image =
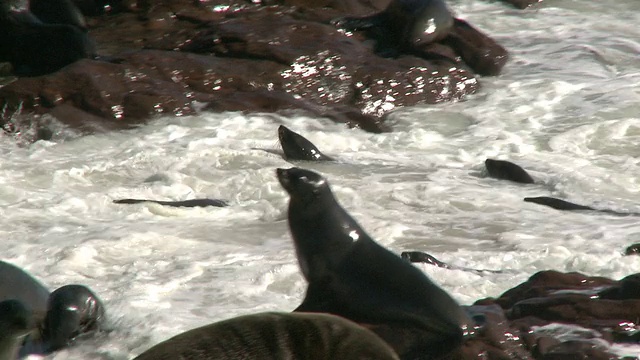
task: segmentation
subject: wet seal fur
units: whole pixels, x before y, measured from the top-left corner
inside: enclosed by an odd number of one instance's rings
[[[485,166],[489,176],[498,179],[508,180],[519,183],[529,184],[534,183],[534,179],[521,167],[511,162],[503,160],[487,159],[485,161]]]
[[[250,359],[255,360],[283,359],[316,360],[332,359],[351,360],[369,359],[374,360],[395,360],[399,359],[391,347],[375,334],[353,322],[334,315],[318,313],[282,313],[270,312],[242,316],[218,322],[187,331],[154,346],[140,355],[134,360],[172,360],[176,359],[205,360],[211,359],[224,360]]]
[[[475,269],[452,265],[446,263],[439,260],[433,256],[425,252],[419,251],[406,251],[401,253],[401,258],[409,262],[414,263],[423,263],[447,269],[456,270],[466,271],[471,272],[478,274],[487,273],[503,273],[503,271],[499,270]]]
[[[415,49],[443,39],[449,34],[454,24],[454,19],[444,0],[392,0],[384,11],[365,17],[346,17],[334,20],[333,24],[338,27],[350,31],[366,30],[368,36],[376,39],[376,52],[383,56],[396,56],[400,53],[413,53]]]
[[[33,316],[31,312],[21,301],[12,299],[6,300],[0,302],[0,359],[5,360],[10,360],[17,359],[19,350],[28,334],[34,330]]]
[[[44,285],[20,268],[12,264],[0,260],[0,301],[17,300],[32,313],[35,325],[26,340],[22,345],[19,352],[20,356],[25,356],[31,354],[47,354],[70,345],[79,338],[91,334],[100,328],[105,318],[104,306],[99,298],[89,289],[83,285],[65,285],[50,293]],[[0,347],[0,352],[4,351]]]
[[[120,204],[135,204],[148,202],[149,203],[154,203],[165,206],[178,207],[205,207],[209,206],[220,207],[225,207],[229,205],[226,201],[222,200],[214,199],[202,198],[204,199],[192,199],[180,201],[163,201],[159,200],[139,199],[121,199],[113,200],[113,203]]]
[[[302,273],[309,283],[305,298],[300,306],[293,311],[302,312],[329,312],[366,325],[392,345],[401,358],[411,358],[419,356],[439,356],[453,350],[462,342],[465,331],[472,329],[471,321],[464,311],[452,297],[428,278],[422,271],[376,243],[338,203],[334,197],[327,180],[315,172],[299,168],[277,169],[277,176],[282,186],[289,194],[288,221]]]
[[[316,146],[303,136],[289,129],[283,125],[279,125],[278,132],[279,141],[283,150],[285,160],[292,161],[298,160],[315,161],[332,161],[332,158],[323,154]]]

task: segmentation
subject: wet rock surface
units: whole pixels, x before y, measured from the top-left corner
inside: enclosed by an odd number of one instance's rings
[[[630,275],[618,281],[602,277],[591,277],[578,273],[563,273],[555,271],[542,271],[533,275],[525,282],[507,291],[499,297],[479,300],[466,309],[478,324],[477,335],[469,339],[454,358],[469,359],[618,359],[610,350],[612,343],[640,343],[640,274]]]
[[[267,1],[217,0],[205,1],[167,0],[155,2],[139,1],[101,1],[75,0],[86,21],[73,16],[64,24],[37,24],[37,18],[29,23],[30,28],[55,27],[72,34],[62,36],[56,42],[85,52],[66,52],[70,57],[61,59],[53,68],[37,63],[24,65],[25,59],[1,55],[30,52],[29,59],[38,57],[38,47],[27,41],[22,43],[19,51],[0,49],[0,60],[12,62],[14,70],[25,69],[22,76],[0,88],[2,123],[6,131],[19,131],[26,126],[41,128],[53,119],[69,127],[85,132],[127,128],[145,122],[159,114],[190,115],[200,110],[266,112],[294,110],[328,118],[373,132],[391,131],[385,120],[387,114],[401,106],[455,101],[478,90],[479,84],[476,74],[497,75],[507,59],[507,51],[485,34],[462,20],[456,20],[448,36],[415,52],[384,58],[374,53],[375,41],[362,32],[346,32],[333,25],[332,20],[347,15],[367,15],[384,9],[389,1],[312,1],[298,0]],[[85,40],[89,36],[96,49],[75,44]],[[33,131],[35,137],[52,131]],[[5,15],[0,24],[8,27]]]

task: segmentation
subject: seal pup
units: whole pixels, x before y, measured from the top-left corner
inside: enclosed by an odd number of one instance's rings
[[[325,155],[318,150],[316,146],[303,136],[289,129],[283,125],[279,125],[278,132],[279,141],[283,150],[285,160],[292,161],[296,160],[319,161],[331,161],[333,159]]]
[[[443,0],[392,0],[382,12],[366,17],[347,17],[336,19],[332,21],[335,26],[350,31],[365,30],[369,37],[376,39],[376,51],[380,56],[395,57],[402,53],[413,53],[416,49],[443,39],[449,34],[454,24],[454,18],[446,4]]]
[[[159,200],[139,199],[121,199],[113,200],[113,203],[120,204],[135,204],[147,202],[154,203],[165,206],[180,207],[205,207],[209,206],[220,207],[225,207],[229,205],[226,201],[222,200],[214,199],[202,198],[204,199],[192,199],[180,201],[163,201]]]
[[[521,167],[511,162],[503,160],[487,159],[485,161],[485,166],[490,177],[498,179],[508,180],[519,183],[529,184],[534,183],[533,178]]]
[[[334,315],[319,313],[284,313],[269,312],[236,317],[190,330],[157,344],[133,360],[172,360],[176,359],[205,360],[211,359],[224,360],[248,359],[255,360],[278,360],[282,359],[305,360],[326,360],[330,359],[351,360],[400,360],[392,348],[373,332],[351,321]]]
[[[471,321],[456,301],[446,292],[434,283],[420,270],[375,242],[339,204],[334,197],[327,180],[319,174],[309,170],[294,167],[289,169],[276,169],[278,180],[290,196],[288,211],[288,221],[301,271],[309,284],[302,304],[293,311],[302,312],[326,312],[342,316],[361,324],[371,324],[371,329],[392,345],[401,358],[410,358],[414,356],[438,356],[450,351],[462,342],[465,331],[471,331]],[[399,332],[404,334],[398,338]]]
[[[19,300],[12,299],[6,300],[0,302],[0,360],[12,360],[17,359],[20,347],[26,336],[35,328],[33,322],[31,311]]]

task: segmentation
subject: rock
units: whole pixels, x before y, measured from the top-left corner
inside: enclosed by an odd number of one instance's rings
[[[324,117],[372,132],[391,131],[385,120],[387,115],[398,107],[458,100],[478,90],[479,84],[471,68],[481,74],[497,74],[507,58],[506,51],[488,37],[462,20],[457,20],[450,36],[425,48],[421,54],[401,54],[396,59],[375,56],[371,43],[358,34],[349,36],[330,24],[331,20],[343,15],[366,15],[386,8],[388,0],[311,1],[305,0],[213,0],[196,2],[186,0],[138,1],[74,0],[74,4],[87,18],[88,35],[72,25],[28,24],[30,30],[52,25],[42,46],[19,49],[20,58],[12,58],[0,44],[0,61],[12,61],[18,74],[43,75],[32,78],[21,77],[0,88],[2,103],[1,126],[19,131],[27,124],[40,128],[45,114],[82,133],[125,128],[145,122],[160,114],[189,115],[200,109],[212,111],[296,111]],[[55,55],[46,56],[49,67],[39,63],[42,53],[48,51]],[[85,42],[90,38],[95,44],[96,58]],[[81,113],[89,115],[88,124],[83,124]],[[68,51],[57,53],[63,44]]]

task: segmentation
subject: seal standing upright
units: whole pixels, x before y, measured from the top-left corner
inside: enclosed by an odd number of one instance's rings
[[[453,298],[429,279],[422,271],[376,243],[338,203],[334,197],[326,179],[313,171],[297,168],[277,169],[277,176],[282,186],[289,194],[288,221],[302,273],[309,283],[305,299],[295,311],[326,312],[342,316],[359,323],[372,324],[372,330],[389,342],[403,359],[415,356],[439,356],[451,350],[463,340],[463,329],[470,329],[470,320]],[[393,338],[403,331],[402,339]],[[389,331],[390,327],[400,331]]]
[[[187,331],[156,345],[134,359],[137,360],[172,360],[176,359],[205,360],[211,359],[224,360],[250,359],[255,360],[277,360],[281,359],[312,360],[338,359],[343,360],[398,360],[398,357],[390,346],[374,333],[346,319],[328,314],[278,313],[272,312],[255,314],[237,317]]]

